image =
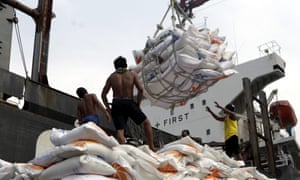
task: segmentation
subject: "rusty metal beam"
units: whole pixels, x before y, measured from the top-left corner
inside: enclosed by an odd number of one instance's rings
[[[264,92],[262,90],[259,94],[261,112],[262,112],[263,123],[264,131],[264,138],[266,146],[267,152],[268,161],[268,165],[270,173],[270,174],[274,179],[276,176],[276,169],[274,152],[273,145],[272,137],[271,132],[271,127],[268,114],[268,110],[267,108],[268,106],[266,96]]]
[[[39,18],[37,17],[41,14],[35,9],[33,9],[15,0],[0,0],[0,2],[8,5],[19,10],[24,13],[30,16],[34,19]]]
[[[50,34],[51,23],[52,17],[56,17],[54,13],[52,13],[53,0],[39,0],[38,6],[35,10],[15,0],[0,0],[0,2],[11,6],[19,10],[32,17],[36,24],[36,30],[35,34],[33,58],[31,80],[42,83],[48,85],[47,71],[48,59],[49,44]]]
[[[254,163],[255,166],[259,169],[261,169],[260,158],[259,153],[258,140],[256,126],[255,113],[254,115],[253,99],[251,89],[251,83],[249,78],[243,78],[243,84],[245,97],[245,101],[247,114],[249,126],[249,135],[252,152]]]

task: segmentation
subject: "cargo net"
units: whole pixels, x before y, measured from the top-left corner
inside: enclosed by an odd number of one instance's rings
[[[175,27],[164,30],[156,37],[147,39],[145,48],[141,50],[134,50],[133,53],[137,65],[130,68],[137,72],[144,86],[144,96],[150,100],[152,105],[158,106],[166,109],[184,105],[190,99],[204,92],[215,83],[236,73],[234,69],[233,57],[235,53],[232,51],[226,51],[227,43],[224,36],[219,36],[219,30],[210,31],[208,28],[197,29],[192,23],[186,30]]]

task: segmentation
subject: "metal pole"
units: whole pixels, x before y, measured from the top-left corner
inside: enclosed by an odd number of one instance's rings
[[[243,78],[243,83],[245,99],[246,108],[249,126],[249,136],[252,152],[254,163],[255,166],[259,169],[261,169],[259,153],[258,142],[256,126],[255,114],[254,113],[253,100],[252,96],[250,80],[247,78]]]
[[[259,94],[260,103],[261,113],[262,111],[263,124],[264,132],[264,136],[266,140],[266,145],[269,169],[270,173],[270,174],[274,179],[276,176],[276,169],[274,155],[273,143],[271,133],[270,120],[269,122],[268,110],[267,108],[268,106],[265,93],[262,90]]]
[[[48,56],[49,46],[50,32],[52,13],[52,7],[53,1],[51,0],[39,0],[38,9],[41,15],[40,17],[36,19],[36,33],[35,38],[34,53],[33,62],[32,75],[32,79],[39,82],[44,83],[44,78],[47,78],[47,72]]]

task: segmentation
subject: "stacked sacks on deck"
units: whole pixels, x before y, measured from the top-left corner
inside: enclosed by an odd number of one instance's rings
[[[146,144],[139,147],[125,144],[119,145],[113,137],[106,135],[104,131],[93,123],[88,123],[76,128],[72,130],[53,129],[50,138],[55,147],[48,150],[42,153],[26,164],[10,163],[4,161],[0,161],[0,179],[37,179],[46,180],[50,179],[75,180],[81,180],[85,179],[90,180],[110,180],[114,179],[123,180],[155,180],[210,179],[223,179],[223,178],[235,180],[254,179],[264,180],[268,178],[257,171],[254,167],[240,168],[243,163],[234,160],[230,158],[222,151],[215,150],[207,145],[203,146],[193,141],[190,137],[186,137],[168,144],[167,144],[157,152],[152,152]]]
[[[145,95],[152,103],[152,105],[168,108],[184,104],[189,99],[206,91],[208,87],[220,80],[236,73],[232,59],[234,52],[226,51],[227,43],[225,41],[225,37],[218,36],[219,30],[211,31],[206,28],[199,30],[193,25],[190,25],[185,32],[179,29],[163,31],[157,38],[148,40],[146,44],[146,48],[142,50],[133,52],[137,65],[131,68],[139,74],[146,90]]]

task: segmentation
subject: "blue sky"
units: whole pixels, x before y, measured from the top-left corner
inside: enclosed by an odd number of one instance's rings
[[[134,64],[132,51],[144,48],[147,36],[153,36],[156,29],[156,24],[160,23],[169,3],[169,0],[153,0],[107,1],[91,0],[87,1],[79,0],[54,0],[54,6],[53,10],[57,17],[53,19],[50,39],[48,74],[49,82],[52,87],[75,96],[76,87],[84,86],[99,97],[106,78],[113,70],[113,59],[120,55],[127,57],[129,66]],[[298,118],[300,118],[300,101],[297,71],[300,65],[300,57],[298,45],[300,41],[300,25],[299,21],[300,17],[300,0],[254,0],[250,1],[240,0],[211,0],[203,6],[194,10],[196,17],[192,22],[198,26],[203,25],[205,17],[208,28],[212,29],[219,28],[221,35],[225,36],[229,45],[227,49],[236,51],[238,55],[238,62],[242,63],[260,56],[257,46],[275,40],[281,47],[281,56],[286,62],[286,77],[272,84],[265,90],[267,94],[273,89],[278,88],[278,100],[288,100],[293,106]],[[22,13],[18,12],[19,26],[22,38],[26,61],[26,65],[30,76],[31,72],[34,33],[34,25],[33,20]],[[25,72],[16,44],[12,50],[11,71],[24,76]],[[38,0],[23,0],[22,2],[31,7],[36,7]],[[169,16],[163,26],[166,28],[171,26],[170,19]],[[298,142],[300,142],[300,124],[296,128]]]

